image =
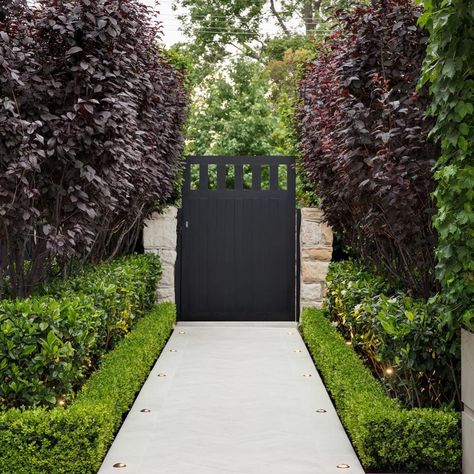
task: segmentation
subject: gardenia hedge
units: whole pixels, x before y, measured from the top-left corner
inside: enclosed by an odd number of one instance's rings
[[[24,299],[10,299],[0,300],[0,408],[42,406],[51,407],[61,403],[69,403],[86,378],[100,363],[104,354],[114,346],[154,304],[156,286],[162,271],[157,256],[147,254],[125,257],[112,262],[86,268],[70,279],[54,281],[42,287],[39,295]]]
[[[450,410],[422,409],[407,410],[396,401],[387,397],[380,383],[376,380],[351,347],[347,346],[344,339],[335,329],[322,310],[315,309],[304,309],[302,316],[302,333],[316,364],[335,403],[337,410],[364,467],[368,470],[406,472],[426,471],[459,472],[461,460],[460,414]]]
[[[440,407],[452,405],[460,407],[461,398],[459,382],[460,372],[460,345],[458,327],[450,326],[445,317],[445,307],[440,304],[437,297],[428,301],[413,297],[405,291],[389,285],[383,278],[372,272],[358,261],[331,262],[327,279],[326,306],[329,318],[363,358],[380,380],[389,395],[400,400],[408,407]]]
[[[175,321],[175,307],[171,304],[162,304],[155,307],[145,315],[114,349],[104,357],[99,370],[94,373],[84,386],[73,403],[69,406],[50,409],[40,408],[27,410],[11,409],[0,414],[0,472],[20,474],[96,474],[118,428],[121,424],[124,415],[129,409],[155,361],[169,337]]]

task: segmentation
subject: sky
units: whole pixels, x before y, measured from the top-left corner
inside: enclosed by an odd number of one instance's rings
[[[172,5],[175,3],[174,0],[159,0],[159,9],[160,13],[159,18],[162,22],[164,35],[162,39],[166,46],[170,46],[178,42],[183,42],[185,39],[184,35],[179,30],[179,21],[177,17],[178,13],[172,10]],[[142,0],[143,3],[153,6],[154,4],[154,0]]]
[[[159,9],[160,13],[159,18],[162,22],[164,35],[162,39],[165,45],[168,47],[178,42],[184,42],[186,38],[184,34],[179,31],[180,23],[177,17],[179,13],[184,13],[182,9],[177,12],[173,11],[172,6],[176,3],[175,0],[159,0]],[[275,22],[269,19],[262,27],[262,33],[266,33],[272,36],[277,30]],[[140,0],[144,3],[152,6],[155,5],[155,0]],[[294,30],[300,32],[301,28],[293,24]],[[276,0],[277,8],[279,2]]]

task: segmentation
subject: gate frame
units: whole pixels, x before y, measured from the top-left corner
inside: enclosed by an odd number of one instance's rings
[[[181,208],[178,209],[177,222],[177,254],[175,270],[175,291],[177,315],[177,321],[183,321],[183,304],[182,300],[183,296],[183,244],[184,214],[183,210],[185,198],[184,197],[185,193],[192,192],[191,187],[191,164],[203,164],[207,166],[217,163],[220,157],[224,160],[230,158],[237,161],[241,161],[243,165],[253,165],[257,166],[272,165],[269,163],[262,163],[261,161],[284,159],[289,159],[293,162],[287,164],[288,168],[292,170],[292,177],[290,182],[290,174],[288,174],[287,185],[286,191],[293,192],[295,204],[294,213],[294,226],[295,230],[294,243],[294,249],[295,253],[294,260],[294,280],[293,284],[294,296],[294,309],[293,307],[294,320],[289,320],[289,322],[298,322],[300,318],[300,272],[301,266],[300,243],[301,211],[296,207],[296,157],[284,155],[253,156],[199,155],[187,156],[185,162],[181,199],[182,203]],[[207,176],[203,179],[202,174],[200,174],[200,186],[204,185],[208,187]],[[242,182],[237,184],[243,188],[243,177],[241,177]],[[218,173],[217,182],[223,178]],[[252,176],[252,187],[250,191],[255,189]],[[233,163],[225,162],[221,165],[225,166]],[[286,163],[275,163],[275,167]],[[275,174],[269,178],[275,180]],[[268,191],[259,189],[259,193]],[[214,192],[219,189],[209,190],[209,192]],[[230,194],[233,190],[227,190]],[[277,187],[278,185],[278,175],[277,177]],[[188,184],[189,189],[185,189]],[[290,186],[294,187],[290,191]]]

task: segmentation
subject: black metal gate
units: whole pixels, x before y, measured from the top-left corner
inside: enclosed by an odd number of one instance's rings
[[[178,281],[178,303],[179,319],[187,321],[295,321],[295,258],[296,230],[294,157],[228,157],[204,156],[188,158],[185,173],[182,210],[180,214],[180,247]]]

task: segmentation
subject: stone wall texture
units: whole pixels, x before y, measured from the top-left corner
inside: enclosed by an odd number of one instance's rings
[[[175,266],[177,255],[177,208],[173,207],[169,207],[161,214],[155,213],[145,222],[144,235],[143,239],[145,251],[153,253],[160,257],[162,266],[162,276],[157,289],[157,298],[159,302],[175,302]]]
[[[300,307],[321,307],[325,293],[325,281],[332,255],[333,234],[331,228],[323,222],[323,213],[320,209],[314,208],[301,208],[301,215],[300,246],[301,249],[300,302]]]
[[[474,474],[474,382],[474,333],[463,330],[461,338],[462,346],[462,378],[461,382],[462,394],[462,398],[464,409],[462,414],[463,448],[463,474]]]

